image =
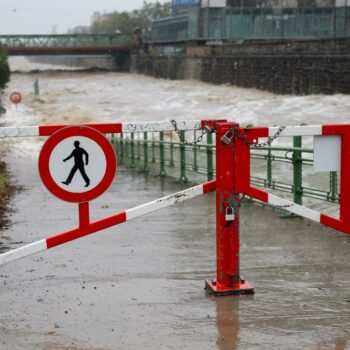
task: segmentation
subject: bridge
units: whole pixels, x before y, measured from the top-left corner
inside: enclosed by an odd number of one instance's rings
[[[113,55],[117,56],[122,55],[129,54],[129,48],[132,42],[131,36],[116,34],[69,34],[65,35],[0,35],[0,43],[6,46],[8,51],[8,56],[27,56],[50,55]]]

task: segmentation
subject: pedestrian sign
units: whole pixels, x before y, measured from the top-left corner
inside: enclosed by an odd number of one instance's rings
[[[83,126],[74,126],[61,129],[52,135],[44,145],[39,158],[39,172],[44,184],[50,192],[59,198],[66,201],[79,203],[91,201],[103,193],[109,187],[115,176],[116,170],[116,158],[114,150],[112,146],[105,136],[95,129]]]

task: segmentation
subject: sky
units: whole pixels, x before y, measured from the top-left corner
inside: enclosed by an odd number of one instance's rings
[[[142,7],[143,0],[48,0],[0,0],[0,35],[9,34],[51,34],[55,29],[57,33],[65,33],[69,29],[81,25],[85,26],[90,25],[91,17],[94,11],[104,12],[121,11],[125,10],[128,11]],[[156,0],[146,0],[149,2],[156,2]],[[161,3],[166,1],[160,0]]]

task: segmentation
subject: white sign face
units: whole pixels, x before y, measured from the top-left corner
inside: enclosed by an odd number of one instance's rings
[[[53,180],[60,188],[73,193],[83,193],[94,189],[102,180],[106,172],[107,165],[105,153],[97,142],[89,138],[82,136],[72,136],[64,139],[55,146],[49,158],[49,170]]]
[[[341,167],[341,136],[334,135],[336,136],[314,136],[314,172],[325,172],[340,171]]]

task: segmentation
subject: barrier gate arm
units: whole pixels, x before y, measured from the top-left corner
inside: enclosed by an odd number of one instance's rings
[[[341,161],[340,198],[340,214],[339,219],[334,218],[276,196],[254,187],[250,185],[250,150],[248,145],[239,138],[236,139],[237,154],[239,154],[240,166],[241,171],[236,173],[238,180],[238,191],[262,202],[267,203],[316,222],[328,226],[345,233],[350,234],[350,132],[350,124],[337,124],[335,125],[303,126],[291,126],[287,127],[280,133],[280,137],[295,136],[325,136],[336,135],[341,137]],[[248,139],[248,141],[254,144],[258,143],[260,138],[273,137],[279,129],[278,127],[262,127],[260,128],[240,128],[239,133]]]
[[[114,133],[151,132],[170,131],[174,131],[174,124],[170,121],[166,121],[162,122],[132,122],[116,123],[94,124],[79,124],[79,126],[91,127],[103,133]],[[57,131],[61,129],[73,125],[52,125],[48,126],[31,126],[9,127],[0,127],[0,138],[21,137],[31,137],[50,136]],[[185,120],[177,121],[176,124],[178,130],[202,130],[206,124],[207,121],[197,120]]]
[[[199,196],[216,190],[216,181],[214,180],[161,198],[129,209],[106,218],[96,221],[90,223],[89,218],[89,203],[81,203],[79,206],[79,212],[80,224],[78,228],[55,235],[7,252],[0,255],[0,265],[2,265],[43,251],[58,246],[94,233],[123,223],[150,213],[167,207]]]
[[[171,131],[174,131],[174,124],[170,121],[166,121],[162,122],[133,122],[115,123],[93,124],[79,124],[79,126],[84,126],[93,128],[103,133],[127,133]],[[4,127],[0,127],[0,138],[25,137],[33,137],[50,136],[57,131],[61,129],[73,125],[63,124],[64,125],[36,126]],[[286,127],[280,136],[297,136],[322,135],[322,126],[317,125],[315,126],[300,126]],[[175,122],[178,130],[203,130],[207,124],[208,125],[215,128],[215,123],[224,121],[222,120],[183,120]],[[245,129],[248,130],[264,130],[267,135],[258,137],[265,137],[272,136],[279,129],[276,127],[271,127],[269,128],[261,128]]]

